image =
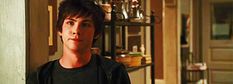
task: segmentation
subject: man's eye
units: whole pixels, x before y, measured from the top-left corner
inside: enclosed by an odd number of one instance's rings
[[[72,21],[68,21],[67,24],[71,26],[75,25],[74,24],[74,22]]]
[[[91,26],[91,24],[89,23],[82,23],[81,26],[81,28],[87,28]]]

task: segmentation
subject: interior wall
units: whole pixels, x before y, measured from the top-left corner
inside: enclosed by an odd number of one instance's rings
[[[128,73],[131,81],[131,84],[148,84],[150,83],[146,83],[146,81],[145,77],[146,77],[145,73],[145,69],[139,69],[139,70],[132,72],[130,72]]]
[[[27,3],[29,4],[27,8],[28,8],[28,12],[27,10],[28,16],[28,22],[27,22],[29,29],[29,39],[30,39],[29,43],[27,43],[29,47],[29,55],[27,58],[27,68],[29,73],[32,71],[36,70],[38,67],[47,62],[48,62],[49,51],[48,38],[49,34],[48,17],[48,1],[46,0],[31,0]]]
[[[163,53],[164,57],[164,77],[166,84],[179,84],[179,66],[178,59],[179,61],[178,52],[178,47],[179,43],[178,38],[178,32],[177,25],[178,27],[177,20],[177,0],[166,0],[170,2],[164,2],[163,9],[164,9],[163,14],[163,45],[164,49]]]
[[[180,8],[180,13],[183,14],[190,14],[191,10],[190,12],[190,5],[191,7],[190,1],[192,0],[180,0],[180,4],[178,5],[182,6]]]
[[[1,0],[0,7],[1,12],[0,17],[0,67],[1,65],[0,74],[0,84],[25,84],[26,62],[26,32],[25,9],[26,7],[25,6],[26,0]]]
[[[203,60],[202,56],[201,55],[201,40],[200,40],[202,35],[198,32],[201,32],[201,22],[202,24],[201,20],[200,16],[201,18],[201,8],[202,10],[201,4],[201,0],[192,0],[193,4],[191,10],[192,8],[192,19],[191,17],[192,26],[191,26],[193,29],[193,57],[194,55],[195,59],[197,59],[196,61],[202,62]]]
[[[163,27],[162,23],[163,25],[162,21],[163,17],[162,19],[163,5],[163,0],[152,0],[151,3],[151,11],[152,9],[155,13],[155,17],[156,15],[155,20],[156,18],[155,29],[155,60],[154,58],[155,62],[155,78],[158,79],[162,79],[164,78],[163,69],[164,71],[163,67],[164,69],[163,63],[164,65],[163,61],[164,63],[163,58],[163,39],[162,41],[163,37],[162,39],[163,35]]]

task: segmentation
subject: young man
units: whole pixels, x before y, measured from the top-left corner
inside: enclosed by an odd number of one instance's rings
[[[91,52],[91,48],[94,41],[93,39],[97,37],[101,33],[103,26],[104,17],[104,13],[100,6],[96,5],[93,1],[89,0],[65,0],[60,3],[58,19],[57,24],[58,32],[61,37],[63,44],[63,53],[60,59],[53,61],[47,63],[40,67],[39,70],[29,76],[27,80],[27,84],[130,84],[130,80],[128,76],[127,72],[122,64],[116,62],[108,59],[106,59],[101,56],[93,55]]]

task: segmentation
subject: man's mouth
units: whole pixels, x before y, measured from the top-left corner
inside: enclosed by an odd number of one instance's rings
[[[68,40],[77,41],[82,41],[80,39],[76,38],[71,38]]]

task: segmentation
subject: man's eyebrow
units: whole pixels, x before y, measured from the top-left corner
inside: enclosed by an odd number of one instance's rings
[[[89,22],[93,23],[93,20],[90,18],[86,18],[81,21],[83,22]],[[73,21],[75,21],[76,23],[77,19],[71,18],[69,17],[65,19]]]
[[[94,22],[90,19],[85,19],[81,21],[84,22],[89,22],[93,23]]]
[[[76,19],[70,18],[66,18],[67,20],[78,21]]]

